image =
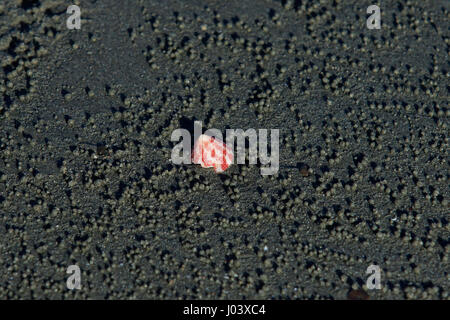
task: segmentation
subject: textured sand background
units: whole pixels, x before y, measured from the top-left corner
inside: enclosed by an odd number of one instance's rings
[[[366,9],[373,1],[193,1],[77,1],[9,0],[0,2],[0,298],[84,299],[88,298],[219,299],[294,299],[298,298],[449,299],[449,142],[449,1],[381,1],[382,29],[366,29]],[[194,165],[175,166],[170,163],[171,132],[178,127],[190,128],[194,120],[203,120],[203,128],[281,129],[281,168],[278,175],[261,177],[258,165],[235,165],[221,175]],[[82,268],[82,290],[66,289],[67,267],[73,263]],[[71,3],[81,6],[82,30],[66,29],[67,8]],[[382,290],[369,290],[365,287],[367,266],[380,265]]]

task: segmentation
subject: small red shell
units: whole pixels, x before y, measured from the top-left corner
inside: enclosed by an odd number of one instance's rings
[[[205,168],[213,167],[216,173],[219,173],[224,171],[232,164],[233,160],[233,153],[232,149],[228,147],[225,143],[213,137],[207,135],[201,134],[197,140],[194,144],[193,155],[192,154],[193,163],[198,164]]]

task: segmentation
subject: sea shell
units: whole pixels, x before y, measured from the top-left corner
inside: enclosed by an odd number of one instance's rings
[[[193,163],[198,164],[205,168],[213,167],[216,173],[219,173],[224,171],[232,164],[234,156],[233,155],[233,150],[229,147],[222,141],[216,138],[203,134],[202,133],[194,144],[193,154],[192,157]]]

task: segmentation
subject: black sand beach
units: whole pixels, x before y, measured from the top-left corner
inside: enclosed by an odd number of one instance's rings
[[[373,1],[282,1],[269,0],[247,1],[88,1],[5,0],[0,2],[0,299],[449,299],[449,90],[449,36],[450,6],[448,1],[381,1],[381,30],[366,28],[367,8]],[[260,165],[233,165],[221,175],[197,165],[171,164],[172,132],[178,128],[190,128],[195,120],[202,121],[203,129],[280,129],[280,170],[275,176],[261,176]],[[371,264],[381,267],[381,290],[366,288],[366,270]],[[68,266],[77,264],[81,271],[81,290],[69,290],[66,285]],[[80,6],[82,28],[70,30],[66,25],[68,4]]]

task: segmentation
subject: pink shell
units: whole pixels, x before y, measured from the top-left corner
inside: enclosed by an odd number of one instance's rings
[[[213,167],[216,173],[224,172],[232,163],[234,158],[232,149],[228,147],[225,143],[213,137],[207,135],[201,134],[197,140],[194,144],[193,155],[192,154],[193,163],[198,164],[205,168]]]

